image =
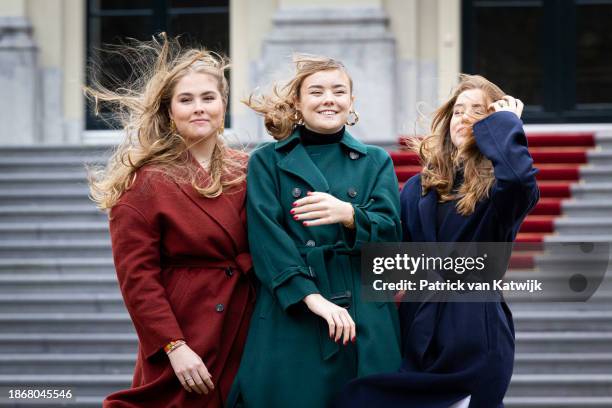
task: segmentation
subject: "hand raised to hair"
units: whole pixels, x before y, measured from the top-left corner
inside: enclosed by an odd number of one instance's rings
[[[496,112],[503,111],[508,111],[514,113],[519,118],[521,117],[524,106],[523,102],[520,100],[506,94],[501,100],[496,101],[489,105],[489,109],[492,109]]]

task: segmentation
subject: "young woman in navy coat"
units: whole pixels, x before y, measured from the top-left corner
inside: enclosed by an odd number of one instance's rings
[[[436,111],[432,124],[432,133],[417,146],[423,165],[422,173],[408,180],[401,194],[401,205],[404,240],[416,242],[513,242],[523,220],[540,198],[533,165],[520,117],[524,105],[518,100],[506,95],[496,86],[482,77],[463,75],[451,98]],[[415,303],[405,302],[400,305],[403,361],[399,371],[355,380],[344,389],[338,400],[338,406],[355,408],[372,406],[434,408],[464,407],[477,408],[501,408],[512,375],[514,355],[514,329],[510,310],[501,297],[497,302],[438,303],[434,302]]]

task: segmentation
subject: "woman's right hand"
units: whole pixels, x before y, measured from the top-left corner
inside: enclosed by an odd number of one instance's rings
[[[342,337],[344,346],[350,341],[355,342],[356,338],[356,327],[354,322],[347,310],[327,300],[319,294],[310,294],[304,298],[304,302],[311,312],[323,318],[328,323],[329,329],[329,335],[336,343]]]
[[[208,394],[208,392],[214,390],[214,386],[210,373],[200,357],[190,348],[185,344],[169,352],[168,357],[173,369],[182,386],[189,392],[194,391],[199,394]]]

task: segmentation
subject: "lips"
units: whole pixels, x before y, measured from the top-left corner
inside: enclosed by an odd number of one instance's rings
[[[337,112],[332,110],[322,110],[324,111],[319,111],[318,113],[325,116],[329,116],[329,117],[333,116],[337,114]]]
[[[191,120],[190,123],[199,124],[205,124],[209,121],[206,119],[193,119],[195,120]]]

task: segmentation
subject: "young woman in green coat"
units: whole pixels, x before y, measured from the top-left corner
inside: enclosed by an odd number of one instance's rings
[[[398,185],[391,159],[383,149],[361,143],[345,131],[345,124],[354,125],[359,118],[353,109],[352,80],[340,62],[325,57],[299,56],[295,58],[297,73],[284,87],[276,86],[271,94],[248,98],[247,105],[264,116],[266,129],[278,141],[256,149],[250,159],[247,180],[247,214],[248,232],[255,273],[261,283],[245,349],[230,399],[231,406],[260,408],[315,408],[328,406],[341,387],[353,378],[397,369],[401,360],[397,311],[393,304],[368,302],[361,299],[360,248],[366,242],[393,242],[401,240]]]

